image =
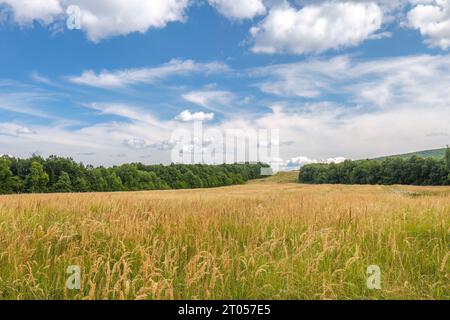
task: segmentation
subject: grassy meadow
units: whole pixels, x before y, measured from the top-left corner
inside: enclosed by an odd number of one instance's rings
[[[93,194],[56,194],[0,196],[0,299],[450,299],[450,187],[296,185],[294,175],[286,174],[238,186],[210,189]],[[377,264],[381,269],[382,290],[369,290],[366,285],[366,267]],[[68,290],[65,285],[67,277],[66,270],[71,264],[81,267],[81,290]]]

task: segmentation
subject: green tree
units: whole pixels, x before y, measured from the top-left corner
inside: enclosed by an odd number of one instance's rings
[[[183,180],[188,184],[189,188],[201,188],[203,185],[201,179],[197,176],[190,170],[188,170],[183,176]]]
[[[90,171],[88,176],[90,180],[91,190],[92,191],[97,192],[101,192],[108,191],[108,186],[107,182],[105,178],[108,174],[107,170],[104,168],[95,168]]]
[[[10,169],[11,162],[7,159],[2,157],[1,159],[0,157],[0,194],[9,194],[13,192],[13,175],[11,170]]]
[[[110,168],[86,166],[71,159],[54,156],[45,159],[34,154],[30,159],[20,159],[3,157],[0,166],[0,193],[45,192],[49,191],[66,192],[86,192],[90,191],[99,192],[137,190],[156,190],[192,188],[215,187],[243,183],[251,179],[260,178],[261,168],[267,166],[261,163],[253,164],[248,163],[215,165],[203,165],[199,164],[193,165],[173,164],[169,166],[159,165],[145,165],[140,163],[126,164],[116,167]],[[320,170],[323,175],[322,181],[328,176],[325,170]]]
[[[14,193],[19,193],[17,194],[24,192],[24,182],[17,176],[13,176],[11,180],[12,182],[12,188]]]
[[[448,146],[447,146],[445,158],[447,170],[450,171],[450,147]]]
[[[107,187],[108,191],[114,192],[119,191],[123,191],[124,189],[121,179],[117,176],[115,172],[111,171],[112,172],[108,172],[105,180],[106,180]]]
[[[447,145],[445,157],[445,161],[446,167],[448,174],[446,184],[449,185],[450,183],[450,147]]]
[[[33,193],[39,193],[47,191],[47,185],[49,181],[49,175],[45,172],[41,163],[34,161],[31,164],[30,171],[25,180],[26,191]]]
[[[63,171],[62,171],[58,179],[58,180],[54,186],[54,191],[56,192],[65,193],[72,192],[72,186],[69,174]]]
[[[90,187],[88,182],[86,178],[83,176],[77,176],[74,181],[73,186],[74,191],[79,192],[86,192],[90,191]]]
[[[399,184],[428,185],[441,185],[450,184],[449,173],[444,160],[437,160],[430,158],[425,159],[417,157],[412,157],[408,159],[394,158],[388,158],[382,161],[372,160],[350,161],[346,161],[340,164],[313,164],[305,166],[300,170],[299,181],[305,183],[313,183],[322,184],[326,183],[359,184],[386,184],[384,185]]]

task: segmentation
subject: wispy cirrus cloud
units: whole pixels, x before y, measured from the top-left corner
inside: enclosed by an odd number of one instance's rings
[[[19,90],[8,88],[8,90],[0,90],[0,109],[10,113],[20,114],[29,116],[33,118],[40,118],[54,120],[58,120],[59,118],[43,110],[40,106],[43,102],[51,101],[54,97],[52,93],[38,91],[33,88],[19,88]]]
[[[263,80],[254,84],[264,93],[276,95],[282,97],[294,97],[315,98],[332,89],[337,79],[344,78],[351,62],[349,57],[345,56],[340,56],[327,60],[321,59],[309,59],[303,62],[283,64],[277,64],[265,67],[254,68],[249,71],[249,75],[253,77],[263,79]]]
[[[30,135],[34,135],[38,133],[36,131],[25,126],[14,123],[0,123],[0,134],[12,136]]]
[[[297,97],[318,100],[331,95],[335,99],[344,100],[348,104],[389,108],[394,108],[402,106],[414,107],[442,105],[447,107],[450,103],[450,92],[447,87],[450,82],[450,55],[418,55],[394,58],[380,58],[367,61],[347,56],[339,56],[329,59],[310,59],[303,62],[274,65],[251,70],[250,75],[257,78],[263,78],[256,85],[262,92],[281,97]]]
[[[225,64],[220,62],[198,63],[192,60],[184,60],[174,59],[158,67],[142,68],[128,69],[113,71],[105,70],[97,73],[97,72],[90,70],[84,72],[79,76],[67,77],[69,81],[75,84],[94,87],[110,89],[119,88],[146,83],[153,83],[176,76],[185,76],[195,74],[208,74],[228,72],[230,68]]]
[[[228,91],[218,90],[200,90],[196,91],[192,91],[182,95],[183,99],[189,102],[197,105],[214,111],[223,113],[227,111],[231,106],[234,99],[234,94]]]
[[[156,127],[161,127],[165,126],[162,121],[156,118],[150,111],[142,109],[142,108],[126,104],[114,103],[93,103],[86,105],[86,107],[97,111],[101,114],[108,115],[113,115],[121,117],[127,119],[139,122],[143,122],[149,125]]]

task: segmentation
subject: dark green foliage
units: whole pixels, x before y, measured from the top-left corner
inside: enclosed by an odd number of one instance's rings
[[[26,192],[31,193],[41,193],[47,191],[47,185],[49,181],[49,175],[45,172],[42,164],[36,161],[32,161],[30,166],[29,173],[25,179],[25,184]]]
[[[227,164],[214,166],[201,164],[193,165],[174,164],[167,166],[160,165],[126,164],[110,168],[85,166],[70,159],[53,156],[46,159],[36,156],[29,159],[20,159],[5,157],[0,157],[0,194],[19,193],[25,192],[29,193],[52,192],[103,192],[126,191],[155,190],[216,187],[244,183],[249,180],[260,178],[261,168],[268,166],[263,164]]]
[[[450,184],[450,148],[448,145],[446,149],[445,159],[447,171],[449,171],[449,173],[447,177],[447,184]]]
[[[299,176],[299,181],[303,183],[324,184],[373,184],[390,185],[395,184],[418,185],[446,185],[450,184],[449,173],[449,168],[446,164],[446,160],[437,160],[430,158],[425,159],[414,156],[406,160],[399,158],[388,158],[382,161],[376,160],[346,161],[340,164],[313,164],[305,166],[301,169]]]
[[[445,157],[446,165],[447,168],[450,172],[450,147],[447,146],[446,151]]]
[[[13,175],[11,170],[10,169],[11,162],[8,159],[4,158],[0,158],[0,193],[5,194],[9,194],[13,192]]]
[[[67,172],[62,171],[58,180],[54,186],[53,190],[56,192],[64,193],[68,192],[72,192],[72,184],[70,178],[70,177]]]

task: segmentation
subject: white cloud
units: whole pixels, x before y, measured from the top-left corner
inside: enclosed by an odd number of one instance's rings
[[[350,61],[348,57],[343,56],[339,56],[328,60],[323,60],[311,59],[305,62],[273,65],[266,67],[262,67],[251,70],[250,74],[255,77],[260,77],[264,79],[262,82],[256,84],[264,93],[268,93],[280,96],[293,96],[309,98],[319,97],[324,92],[329,91],[336,78],[341,78],[346,76],[347,71],[350,66]]]
[[[159,127],[163,124],[148,111],[138,107],[132,106],[126,104],[106,103],[93,103],[86,106],[87,107],[98,111],[102,114],[119,116],[120,117],[135,121],[142,122],[148,125],[151,125],[155,127]]]
[[[218,12],[227,18],[239,20],[246,19],[251,19],[257,16],[262,15],[266,13],[266,9],[262,0],[208,0],[209,4],[217,9]]]
[[[306,165],[311,164],[317,164],[322,163],[327,164],[336,163],[336,164],[344,162],[347,159],[343,157],[329,158],[325,160],[321,160],[311,159],[307,157],[303,156],[299,156],[301,157],[295,157],[290,159],[286,161],[282,164],[282,168],[285,170],[297,170]]]
[[[208,0],[209,4],[226,17],[233,20],[251,19],[269,13],[265,20],[252,30],[256,38],[253,51],[272,53],[282,51],[293,53],[315,52],[358,44],[366,39],[379,37],[373,33],[379,29],[386,15],[410,2],[414,4],[427,4],[434,7],[449,8],[443,0],[363,0],[356,1],[340,0],[331,1],[319,0],[295,0],[296,5],[303,5],[302,9],[298,10],[288,5],[289,1],[281,0]],[[0,5],[6,6],[17,24],[24,25],[37,21],[45,25],[56,23],[61,27],[67,18],[67,8],[73,4],[80,8],[81,29],[85,32],[89,40],[96,42],[112,37],[138,32],[145,33],[150,29],[165,28],[169,23],[186,21],[187,8],[195,1],[187,0],[104,0],[100,1],[84,0],[0,0]],[[442,30],[446,28],[448,17],[435,21]],[[428,27],[420,26],[421,31]],[[441,31],[425,31],[439,33]]]
[[[347,160],[345,157],[337,157],[335,158],[330,158],[326,160],[326,163],[330,163],[328,164],[334,163],[338,164],[343,162]]]
[[[37,134],[36,131],[33,130],[26,127],[21,127],[16,129],[16,134],[21,135],[30,135]]]
[[[20,84],[14,83],[10,84],[6,83],[4,88],[0,92],[0,110],[21,114],[34,118],[53,119],[55,120],[57,117],[53,116],[39,108],[38,105],[44,102],[47,102],[55,98],[55,95],[35,88]]]
[[[289,159],[286,163],[286,168],[295,169],[297,169],[305,165],[314,163],[318,163],[318,161],[316,160],[310,159],[307,157],[302,156],[300,157],[296,157]]]
[[[14,123],[0,123],[0,135],[15,136],[21,135],[24,134],[35,134],[36,132],[30,129]]]
[[[84,0],[0,0],[0,4],[5,3],[9,5],[13,13],[14,19],[17,23],[24,24],[30,23],[36,20],[48,24],[54,21],[59,17],[62,19],[66,16],[61,14],[71,5],[77,5],[81,10],[80,22],[82,30],[86,32],[88,39],[95,42],[114,36],[125,35],[136,32],[144,33],[153,28],[164,28],[168,23],[175,22],[181,22],[185,20],[185,11],[189,5],[189,0],[104,0],[100,1]]]
[[[450,92],[449,88],[450,78],[450,56],[436,56],[423,55],[388,59],[384,59],[354,65],[352,72],[355,84],[346,86],[349,92],[357,92],[357,98],[358,102],[366,104],[372,104],[378,107],[385,108],[394,108],[403,107],[413,109],[418,107],[431,106],[437,106],[448,107],[450,102]]]
[[[422,35],[426,37],[426,43],[433,47],[437,47],[446,50],[450,48],[450,0],[421,0],[413,2],[419,3],[408,14],[408,22],[410,27],[419,30]]]
[[[257,84],[261,91],[283,97],[299,97],[317,100],[327,95],[333,95],[360,107],[394,108],[401,107],[422,107],[426,105],[435,106],[448,106],[450,102],[450,55],[440,56],[420,55],[395,58],[379,59],[368,61],[352,59],[346,56],[339,56],[328,60],[314,59],[302,62],[269,66],[255,69],[250,73],[255,77],[260,77],[265,80]]]
[[[254,41],[252,51],[256,53],[265,53],[269,54],[282,53],[302,54],[312,52],[323,52],[330,49],[337,49],[357,45],[373,36],[381,28],[383,21],[383,10],[374,2],[324,2],[324,3],[308,5],[298,10],[288,5],[274,7],[270,11],[268,16],[260,23],[250,31]]]
[[[220,112],[224,112],[218,107],[229,107],[233,99],[233,94],[227,91],[205,90],[207,91],[194,91],[187,93],[182,96],[185,100],[197,105],[201,106],[205,108]]]
[[[102,1],[82,0],[66,0],[65,3],[72,5],[78,5],[81,10],[81,28],[85,30],[89,39],[96,42],[112,36],[125,35],[135,32],[145,33],[151,28],[164,28],[169,22],[184,21],[184,13],[190,1],[186,0],[129,0],[125,1],[121,0],[106,0]]]
[[[59,0],[0,0],[0,5],[6,5],[12,10],[13,16],[15,22],[22,25],[31,23],[35,20],[40,22],[44,24],[51,24],[54,20],[55,16],[60,15],[63,11]]]
[[[280,129],[280,141],[295,141],[295,144],[280,144],[280,158],[287,159],[298,158],[299,153],[305,157],[292,160],[291,165],[318,161],[331,162],[330,156],[341,155],[347,158],[357,159],[445,146],[448,141],[448,135],[437,135],[430,138],[429,132],[449,132],[450,105],[448,96],[443,98],[447,101],[437,104],[433,103],[434,99],[414,101],[414,96],[407,106],[402,104],[376,110],[355,108],[350,105],[339,107],[307,106],[299,102],[294,102],[285,108],[274,108],[271,112],[263,114],[237,114],[218,123],[209,123],[204,125],[205,130],[216,129],[223,133],[228,129]],[[59,155],[72,156],[87,163],[109,165],[127,162],[141,161],[143,155],[147,155],[149,149],[154,149],[152,163],[170,163],[171,135],[173,131],[180,128],[192,131],[192,124],[170,120],[165,121],[149,115],[144,109],[130,106],[112,104],[96,105],[95,109],[108,114],[118,115],[123,119],[86,126],[77,130],[49,125],[45,126],[30,126],[29,129],[39,133],[34,135],[15,135],[17,128],[0,123],[0,127],[6,130],[12,135],[0,135],[1,152],[22,156],[28,156],[30,150],[35,150],[37,144],[45,157],[57,150]],[[125,158],[109,157],[114,154],[127,154]],[[441,91],[428,93],[439,99]],[[85,154],[95,152],[95,156],[86,157],[77,155]]]
[[[128,147],[139,150],[140,149],[147,149],[149,144],[145,139],[133,137],[135,138],[132,138],[124,140],[123,144]]]
[[[192,113],[188,110],[186,110],[182,112],[174,119],[176,120],[184,122],[199,121],[210,121],[214,119],[214,113],[206,113],[202,112]]]
[[[172,76],[183,76],[195,73],[202,73],[207,74],[228,71],[228,66],[220,62],[200,63],[190,60],[182,60],[174,59],[158,67],[148,68],[129,69],[114,71],[102,71],[98,73],[91,70],[85,71],[79,76],[69,77],[68,80],[73,83],[81,85],[103,88],[119,88],[137,84],[157,82]]]

